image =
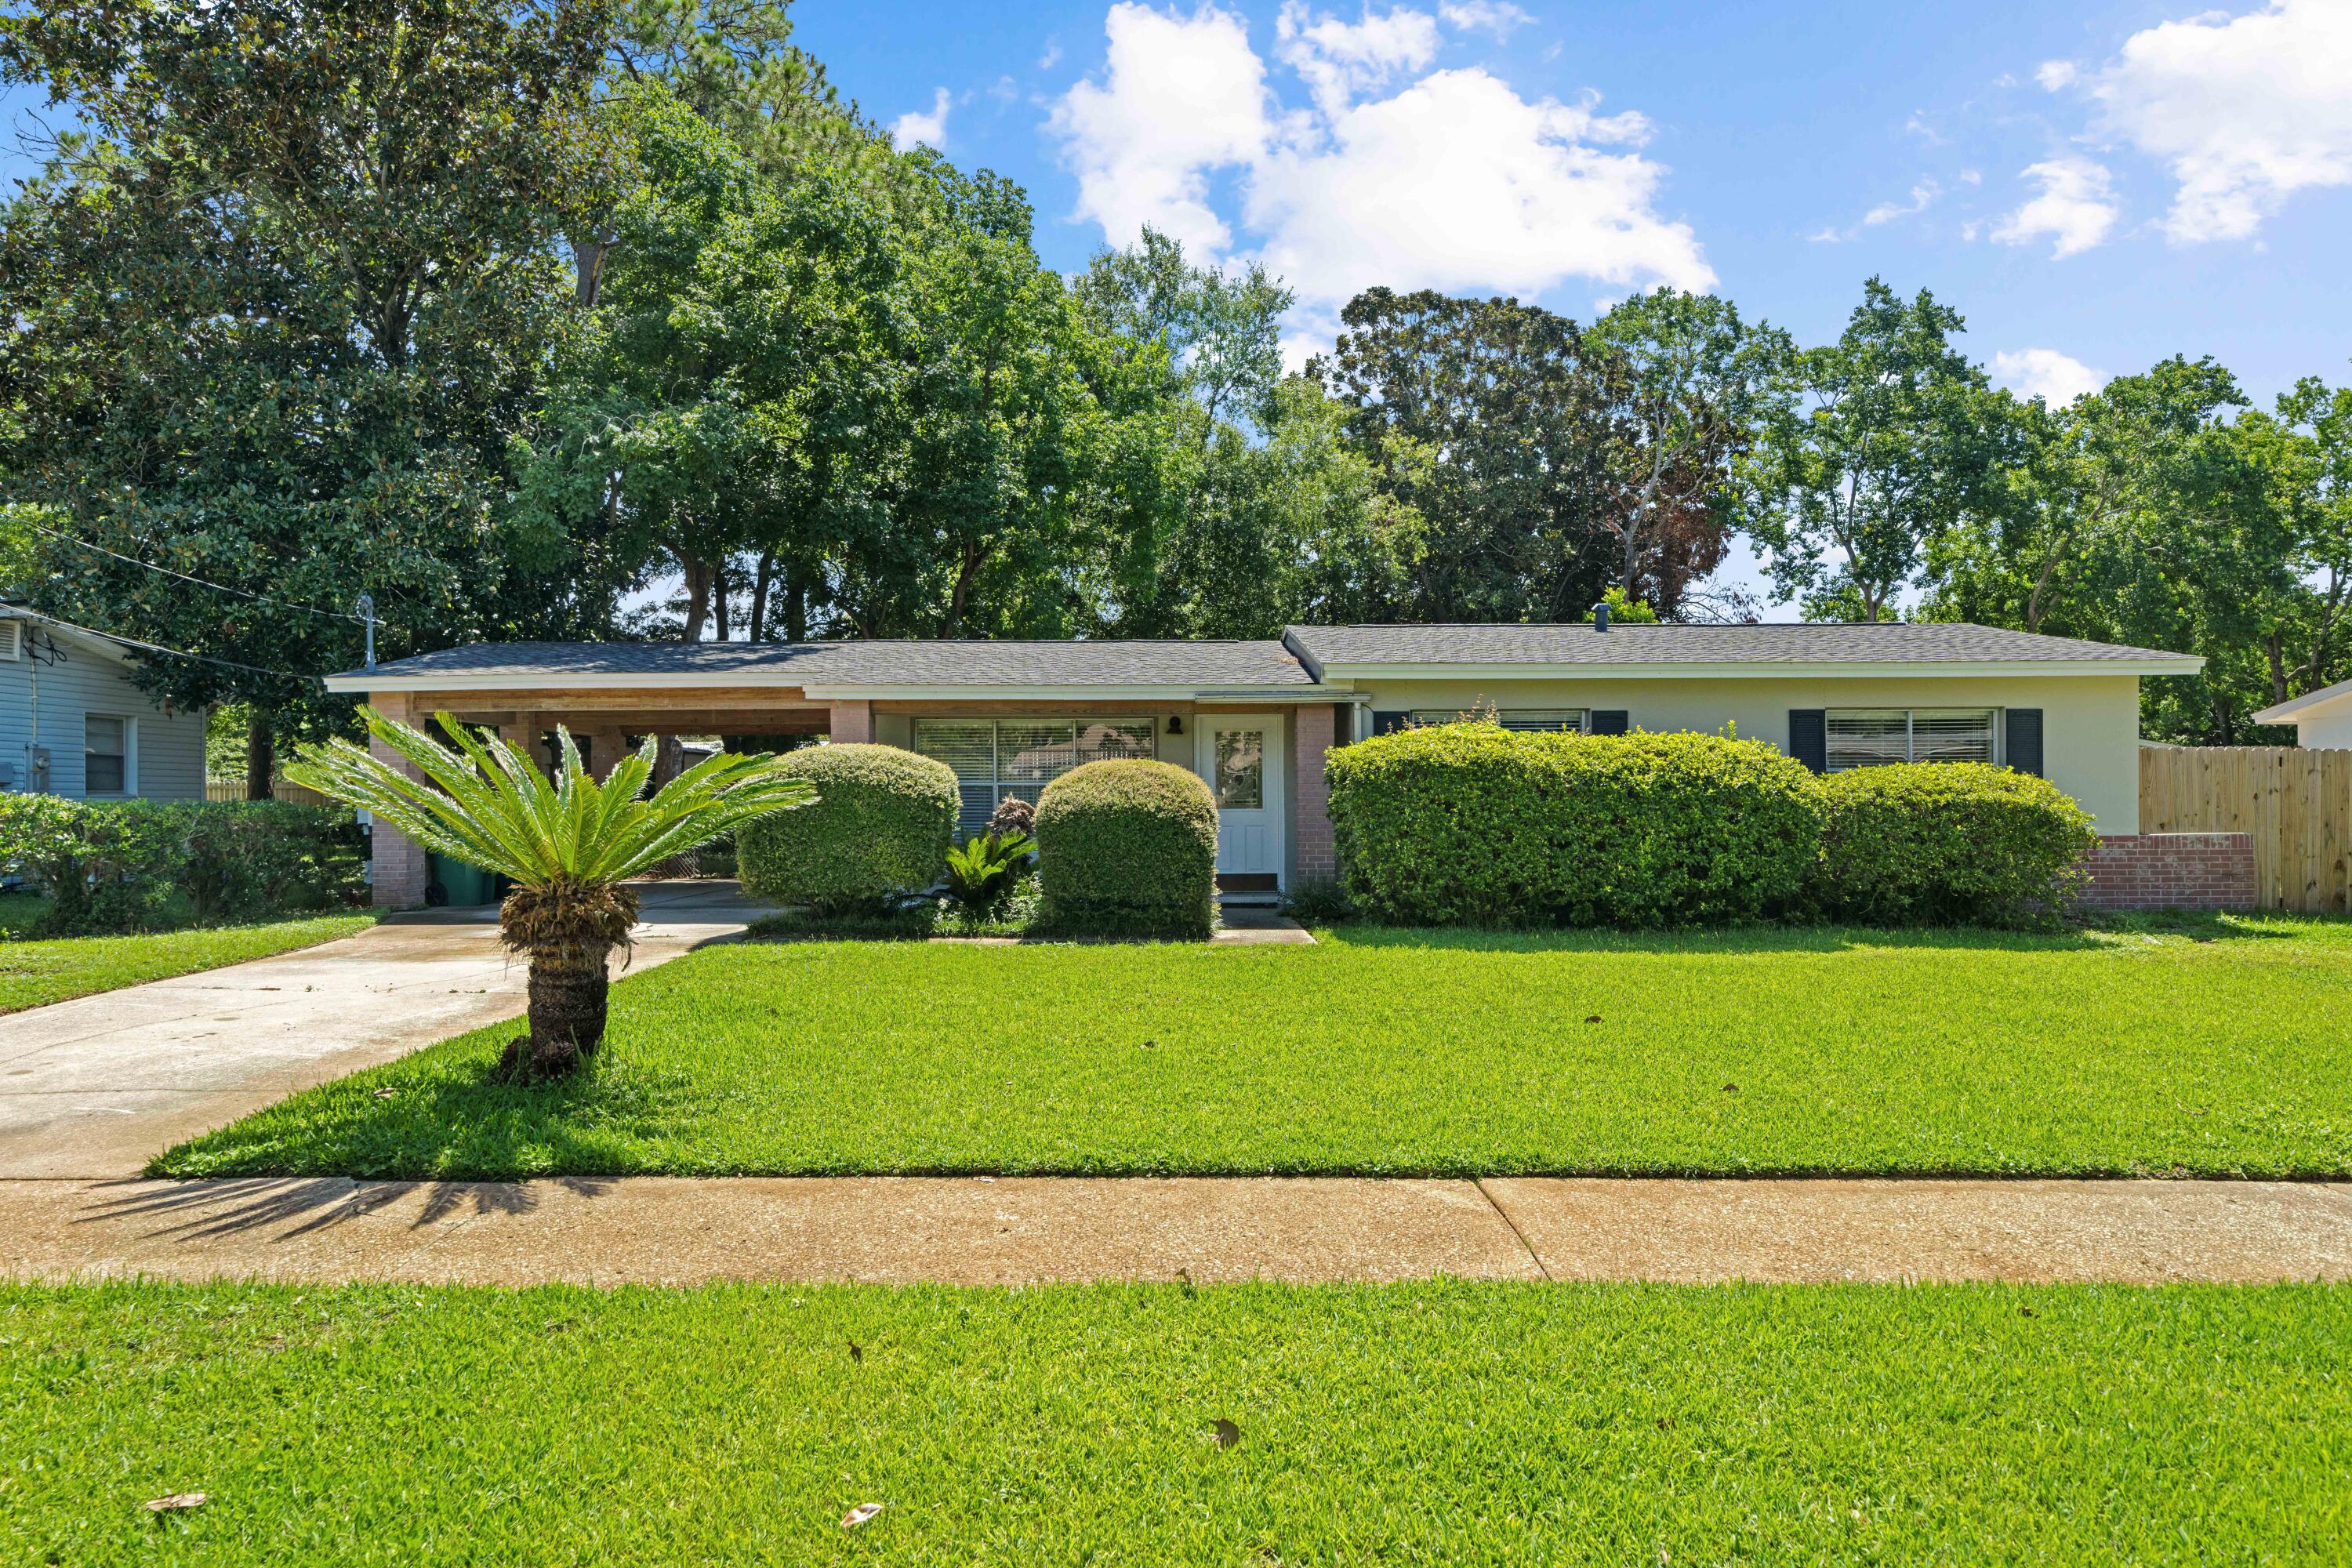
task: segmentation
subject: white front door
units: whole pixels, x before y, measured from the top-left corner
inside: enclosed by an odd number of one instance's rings
[[[1221,891],[1230,893],[1272,893],[1279,889],[1286,854],[1285,783],[1281,721],[1278,716],[1201,714],[1196,719],[1197,769],[1211,788],[1220,808],[1216,868]]]

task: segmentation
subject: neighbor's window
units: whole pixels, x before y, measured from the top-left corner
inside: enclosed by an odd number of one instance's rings
[[[85,793],[90,795],[119,795],[126,793],[128,774],[128,745],[129,721],[123,718],[91,714],[85,717],[86,749],[85,770]]]
[[[1586,732],[1588,716],[1586,710],[1558,709],[1522,709],[1515,710],[1485,710],[1470,711],[1429,710],[1412,711],[1412,718],[1415,725],[1436,725],[1482,718],[1490,713],[1502,728],[1512,731]]]
[[[1214,739],[1216,801],[1220,809],[1254,810],[1263,807],[1264,761],[1262,748],[1263,730],[1217,731]]]
[[[1000,799],[1013,795],[1036,802],[1046,784],[1082,763],[1108,758],[1152,758],[1155,754],[1155,722],[1151,718],[1008,720],[917,719],[914,750],[948,764],[957,775],[960,795],[959,835],[967,837],[984,829]]]
[[[1879,764],[1912,762],[1973,762],[1990,763],[1995,760],[1996,711],[1991,710],[1830,710],[1825,713],[1827,770],[1832,772]]]

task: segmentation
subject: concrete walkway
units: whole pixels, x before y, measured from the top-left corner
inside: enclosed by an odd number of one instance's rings
[[[499,947],[494,910],[443,910],[394,918],[352,938],[285,954],[83,997],[0,1017],[0,1177],[131,1177],[163,1149],[311,1086],[522,1011],[527,968]],[[643,918],[630,967],[641,971],[710,941],[734,938],[763,908],[745,901],[732,882],[638,883]]]
[[[1448,1275],[1480,1279],[1718,1281],[2102,1280],[2135,1283],[2352,1279],[2352,1185],[2219,1182],[1510,1180],[899,1178],[631,1179],[495,1184],[356,1183],[341,1179],[155,1183],[0,1182],[0,1278],[58,1280],[110,1277],[501,1284],[842,1280],[1004,1285],[1074,1279],[1373,1281]]]

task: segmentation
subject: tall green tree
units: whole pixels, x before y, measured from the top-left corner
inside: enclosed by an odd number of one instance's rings
[[[1676,604],[1688,594],[1690,577],[1719,565],[1728,535],[1751,529],[1769,512],[1769,499],[1759,492],[1759,433],[1785,416],[1795,350],[1787,334],[1764,323],[1748,324],[1728,300],[1667,289],[1630,296],[1597,321],[1591,336],[1619,356],[1614,376],[1631,428],[1630,439],[1616,448],[1619,500],[1601,519],[1616,542],[1616,585],[1622,598]],[[1674,583],[1649,580],[1663,570],[1684,574]]]
[[[594,624],[602,597],[563,540],[532,533],[505,510],[509,444],[530,417],[553,318],[569,301],[555,241],[575,213],[598,203],[606,158],[590,99],[609,40],[609,12],[595,0],[324,6],[273,0],[222,8],[167,0],[47,0],[0,18],[0,72],[69,107],[87,128],[0,216],[0,401],[15,412],[0,429],[0,472],[7,498],[57,519],[41,601],[71,618],[222,661],[156,659],[142,676],[163,698],[188,704],[236,698],[255,708],[257,754],[276,736],[348,721],[310,677],[358,661],[362,628],[347,616],[356,594],[372,592],[383,618],[383,652]]]
[[[1769,551],[1768,571],[1780,597],[1799,596],[1811,616],[1873,621],[1884,619],[1924,568],[1930,544],[1986,503],[2019,438],[2004,400],[1990,390],[1984,374],[1954,343],[1965,322],[1925,289],[1906,302],[1874,276],[1838,342],[1798,353],[1792,372],[1797,401],[1766,427],[1759,479],[1772,509],[1751,531]]]
[[[1619,575],[1612,531],[1619,451],[1635,437],[1609,383],[1610,351],[1593,343],[1571,320],[1510,300],[1476,300],[1373,288],[1349,302],[1335,348],[1309,368],[1349,409],[1349,437],[1380,471],[1384,490],[1425,525],[1401,615],[1428,620],[1556,621],[1575,618]],[[1671,565],[1645,558],[1647,576],[1664,583],[1683,580]]]

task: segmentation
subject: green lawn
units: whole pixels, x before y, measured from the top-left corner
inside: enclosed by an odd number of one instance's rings
[[[17,934],[29,928],[47,900],[22,895],[0,895],[0,1014],[278,953],[353,934],[373,923],[375,917],[366,911],[300,916],[257,923],[129,936],[25,940]]]
[[[606,1053],[592,1079],[551,1089],[494,1087],[483,1079],[511,1025],[487,1029],[299,1096],[161,1156],[157,1173],[504,1177],[536,1173],[940,1172],[1442,1173],[2196,1173],[2283,1175],[2352,1173],[2352,922],[2270,919],[2207,921],[2176,931],[2053,935],[1759,931],[1664,936],[1496,936],[1342,930],[1315,947],[966,946],[918,943],[772,943],[709,948],[617,986]]]
[[[0,1562],[19,1563],[2340,1563],[2352,1533],[2352,1295],[2344,1288],[1678,1288],[1438,1283],[1373,1288],[718,1289],[693,1291],[116,1287],[0,1290]],[[211,1500],[194,1512],[157,1520],[145,1500],[191,1491]],[[854,1534],[837,1521],[866,1501],[885,1509]]]

